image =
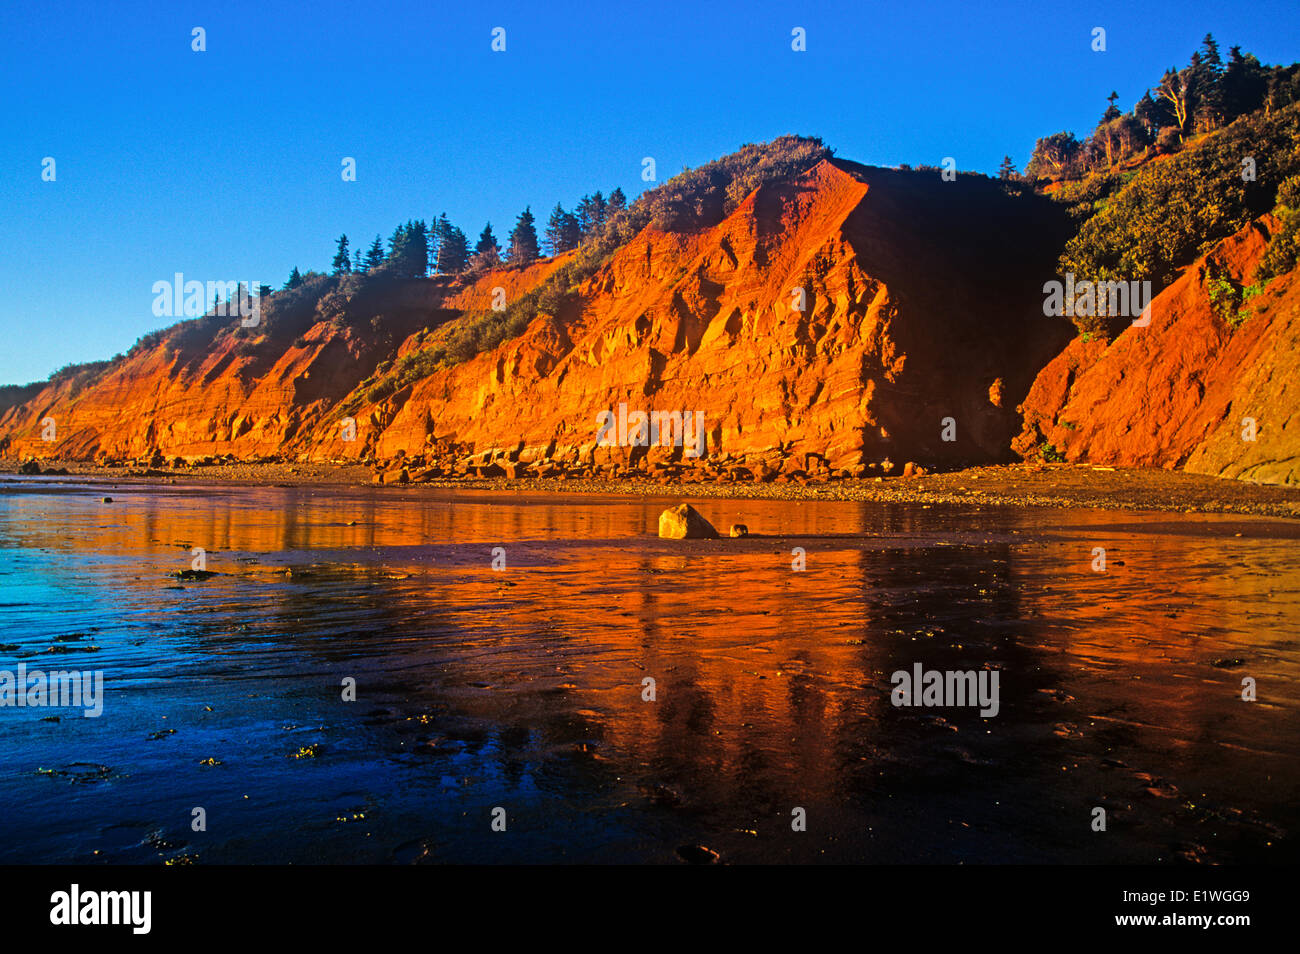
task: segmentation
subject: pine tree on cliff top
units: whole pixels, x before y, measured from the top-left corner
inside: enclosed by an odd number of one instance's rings
[[[464,270],[469,258],[468,240],[460,228],[452,224],[443,216],[438,222],[439,236],[439,244],[437,256],[437,271],[444,274],[457,274]]]
[[[527,265],[536,260],[539,254],[538,240],[534,218],[529,205],[519,216],[516,224],[509,237],[508,261],[513,265]]]
[[[424,220],[415,220],[398,226],[390,239],[390,250],[387,262],[388,270],[401,277],[422,277],[427,273],[428,255],[428,231]]]
[[[597,191],[594,195],[584,195],[578,205],[576,211],[580,235],[583,238],[603,228],[608,214],[608,204],[601,192]]]
[[[349,254],[348,239],[345,233],[338,240],[337,251],[332,263],[332,274],[337,275],[349,273],[352,271],[352,264]]]
[[[481,233],[474,250],[475,254],[480,255],[500,255],[500,247],[492,231],[491,223],[488,222]]]
[[[578,220],[574,215],[565,210],[558,202],[551,214],[546,231],[546,245],[550,254],[555,255],[568,251],[576,247],[581,237]]]
[[[368,251],[365,261],[365,272],[372,273],[385,262],[385,255],[382,240],[380,236],[376,235],[375,239]]]

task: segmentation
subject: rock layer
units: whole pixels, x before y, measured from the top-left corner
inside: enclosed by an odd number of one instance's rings
[[[269,333],[201,339],[196,331],[179,345],[142,347],[91,381],[63,381],[0,416],[0,454],[16,457],[128,460],[217,457],[384,461],[386,471],[405,466],[413,483],[442,473],[586,468],[599,472],[698,464],[730,479],[800,479],[900,469],[905,461],[948,465],[1003,460],[1021,422],[1015,410],[1037,372],[1069,339],[1061,325],[1041,319],[1041,288],[1070,229],[1061,211],[1044,198],[1008,196],[991,180],[870,168],[826,160],[796,179],[761,185],[718,225],[680,233],[647,227],[601,266],[555,314],[543,312],[518,336],[462,364],[434,371],[371,400],[365,384],[387,364],[429,347],[429,329],[466,322],[490,308],[493,288],[513,298],[542,283],[560,260],[486,274],[470,286],[433,278],[367,291],[368,300],[351,302],[343,322],[308,322],[291,344]],[[615,446],[597,446],[602,410],[619,416],[620,403],[630,412],[692,412],[703,420],[699,460],[685,447],[639,447],[636,430],[612,433]],[[57,440],[40,440],[45,417],[57,422]]]

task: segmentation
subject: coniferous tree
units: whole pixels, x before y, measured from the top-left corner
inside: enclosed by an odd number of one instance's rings
[[[385,255],[382,241],[379,235],[376,235],[375,239],[368,251],[365,261],[365,272],[372,273],[385,263]]]
[[[1104,155],[1107,170],[1113,166],[1116,149],[1116,132],[1113,123],[1123,115],[1115,104],[1119,96],[1115,90],[1107,98],[1108,105],[1093,135],[1088,151],[1088,164],[1090,169],[1094,167],[1100,156]]]
[[[433,219],[429,232],[429,244],[430,262],[433,273],[442,273],[439,260],[445,236],[450,230],[452,224],[444,211]]]
[[[485,226],[475,246],[475,254],[480,255],[495,255],[499,257],[500,253],[500,247],[492,231],[490,220]]]
[[[390,251],[386,264],[387,270],[398,276],[407,278],[424,277],[427,271],[428,255],[428,242],[427,227],[423,220],[411,221],[397,227],[390,239]]]
[[[501,262],[501,250],[488,222],[481,234],[469,259],[468,266],[472,271],[480,271],[498,266]]]
[[[469,257],[468,241],[462,230],[455,226],[443,214],[438,221],[437,228],[439,235],[437,257],[437,272],[445,274],[457,274],[466,268]]]
[[[349,255],[348,240],[346,234],[342,234],[339,239],[336,254],[333,260],[332,267],[332,274],[337,275],[349,273],[353,270]]]
[[[285,289],[291,289],[299,287],[302,284],[303,280],[298,268],[295,265],[287,281],[284,286]]]
[[[573,214],[577,220],[580,236],[585,238],[591,231],[591,225],[594,197],[590,195],[583,195],[576,206]]]
[[[557,255],[576,247],[581,237],[577,218],[572,214],[564,210],[558,202],[551,214],[545,234],[546,244],[550,255]]]
[[[535,220],[529,206],[517,218],[516,224],[509,237],[508,261],[513,265],[527,265],[536,260],[539,254]]]
[[[606,206],[606,213],[607,217],[611,217],[625,209],[627,205],[626,197],[621,188],[617,187],[609,194]]]
[[[1217,44],[1212,35],[1207,33],[1200,50],[1192,56],[1195,69],[1193,80],[1195,97],[1194,116],[1197,130],[1207,131],[1215,129],[1223,124],[1223,102],[1221,84],[1223,66]]]
[[[429,255],[428,240],[428,227],[424,220],[416,220],[408,224],[408,238],[407,259],[410,277],[425,277],[428,272],[428,259]]]
[[[594,195],[583,196],[576,209],[576,215],[580,233],[580,237],[584,238],[595,232],[599,232],[605,223],[608,213],[608,202],[598,190]]]
[[[1008,181],[1017,178],[1017,169],[1011,157],[1007,154],[1003,159],[1000,165],[998,174],[1000,179]]]
[[[388,250],[386,258],[387,262],[393,262],[405,243],[406,225],[400,223],[395,229],[388,241]]]
[[[560,240],[560,234],[563,224],[563,220],[566,213],[558,202],[550,215],[542,241],[542,249],[548,254],[553,255],[557,253],[557,244]]]
[[[1229,60],[1222,77],[1221,84],[1225,121],[1230,122],[1240,116],[1255,111],[1263,104],[1267,86],[1266,74],[1258,59],[1252,54],[1243,55],[1240,46],[1233,46],[1229,53]]]
[[[1107,122],[1121,116],[1122,114],[1115,104],[1119,97],[1117,91],[1113,91],[1107,98],[1108,106],[1102,118],[1102,122]]]
[[[435,221],[431,230],[431,255],[434,265],[434,271],[443,274],[455,274],[463,270],[468,259],[468,243],[462,231],[452,224],[446,214],[442,213]]]
[[[352,269],[353,273],[364,274],[365,268],[361,251],[359,248],[354,251]]]

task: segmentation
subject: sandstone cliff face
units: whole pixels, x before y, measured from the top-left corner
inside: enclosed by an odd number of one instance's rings
[[[381,336],[349,329],[335,332],[320,324],[303,336],[303,341],[268,359],[266,349],[254,351],[261,336],[227,337],[171,352],[161,346],[129,357],[82,391],[71,385],[50,389],[0,418],[0,450],[10,455],[79,459],[146,460],[155,455],[195,457],[229,454],[245,458],[272,456],[293,445],[305,423],[317,421],[336,403],[339,391],[360,380],[384,354]],[[42,441],[40,421],[54,421],[56,441]]]
[[[1273,280],[1249,305],[1252,314],[1235,329],[1214,311],[1206,282],[1211,274],[1226,275],[1247,286],[1277,222],[1266,215],[1226,240],[1191,266],[1152,302],[1150,327],[1127,327],[1110,346],[1076,339],[1041,371],[1023,405],[1024,427],[1013,447],[1026,456],[1046,442],[1071,461],[1181,468],[1196,473],[1274,483],[1300,483],[1300,284],[1294,271]]]
[[[646,228],[592,275],[556,314],[541,313],[521,335],[465,363],[431,373],[374,402],[363,385],[382,363],[428,347],[427,328],[467,321],[490,308],[494,288],[512,300],[543,281],[563,260],[489,273],[468,287],[421,280],[349,304],[346,321],[307,326],[291,345],[271,334],[231,336],[138,351],[83,388],[53,387],[0,416],[0,452],[12,457],[140,459],[207,456],[432,460],[452,452],[515,465],[545,460],[576,467],[682,456],[685,448],[596,447],[600,411],[696,411],[704,418],[704,456],[766,468],[855,469],[884,460],[943,464],[1003,459],[1021,422],[1015,410],[1038,369],[1069,340],[1061,325],[1041,318],[1041,288],[1069,231],[1058,209],[1044,199],[1007,197],[991,182],[966,176],[947,184],[936,174],[898,172],[827,160],[797,179],[761,186],[720,224],[685,234]],[[57,441],[42,442],[40,420],[56,420]],[[356,440],[343,440],[343,417],[356,420]]]
[[[761,187],[717,227],[689,234],[645,230],[581,287],[579,300],[556,315],[540,315],[521,337],[454,369],[433,374],[373,413],[368,436],[380,457],[414,453],[440,439],[525,462],[546,458],[570,462],[636,459],[644,450],[596,447],[599,412],[695,411],[704,416],[707,454],[805,464],[811,454],[835,470],[883,460],[947,462],[1000,459],[1018,423],[1013,408],[1037,368],[1063,340],[1060,330],[1035,319],[1041,275],[1051,273],[1055,243],[1064,237],[1052,207],[1012,201],[985,183],[942,183],[915,175],[824,162],[797,181]],[[943,418],[953,417],[955,441],[942,440]],[[652,449],[650,457],[683,455]]]

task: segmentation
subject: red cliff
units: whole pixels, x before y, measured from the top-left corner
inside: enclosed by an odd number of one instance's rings
[[[1078,338],[1042,370],[1023,405],[1025,427],[1015,441],[1016,450],[1028,456],[1048,444],[1066,460],[1185,469],[1190,472],[1273,483],[1300,483],[1300,282],[1295,271],[1276,278],[1242,307],[1235,327],[1214,308],[1209,283],[1215,277],[1248,286],[1277,221],[1266,215],[1215,246],[1152,301],[1150,326],[1126,328],[1110,345]]]
[[[538,286],[564,259],[490,272],[467,285],[440,278],[375,285],[334,306],[329,318],[276,300],[267,329],[194,326],[160,341],[147,342],[105,371],[52,386],[0,416],[0,453],[13,457],[137,460],[207,457],[406,460],[449,468],[472,453],[511,466],[548,460],[558,467],[636,463],[643,449],[595,447],[600,411],[698,411],[704,420],[704,458],[747,467],[755,477],[783,469],[857,473],[884,460],[940,465],[1004,459],[1021,422],[1015,410],[1037,372],[1068,340],[1060,325],[1041,318],[1041,287],[1068,232],[1058,209],[1042,198],[1006,196],[993,181],[967,175],[946,183],[936,173],[874,169],[826,160],[802,175],[761,185],[718,224],[678,232],[644,227],[549,314],[544,310],[518,335],[464,362],[398,381],[393,366],[425,367],[415,359],[491,309],[494,288],[511,300]],[[44,418],[56,421],[56,441],[40,439]],[[356,440],[345,440],[344,417],[356,421]],[[682,450],[661,449],[649,458],[682,457]]]

